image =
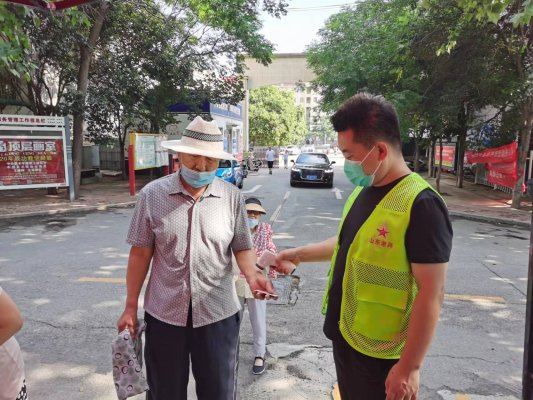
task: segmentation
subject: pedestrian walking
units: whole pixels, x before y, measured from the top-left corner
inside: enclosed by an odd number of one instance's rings
[[[289,273],[302,262],[332,260],[322,310],[325,315],[324,333],[331,340],[340,393],[343,400],[415,400],[419,389],[420,369],[436,329],[444,292],[445,277],[452,244],[452,228],[445,203],[426,181],[408,169],[403,159],[398,119],[393,106],[382,97],[359,93],[346,101],[331,119],[338,136],[338,145],[345,158],[344,172],[356,188],[346,201],[338,234],[324,241],[282,251],[277,256],[277,271]]]
[[[289,155],[289,151],[287,150],[286,149],[283,155],[284,167],[286,169],[288,169]]]
[[[266,156],[268,168],[269,170],[269,174],[272,174],[272,170],[275,158],[275,151],[271,148],[273,147],[269,147],[267,153],[266,151]]]
[[[236,289],[243,311],[246,304],[248,306],[249,316],[253,334],[253,346],[255,358],[252,367],[252,373],[258,375],[264,373],[266,366],[265,360],[266,346],[266,311],[267,301],[254,298],[253,294],[246,282],[244,274],[240,273],[235,283]],[[259,199],[252,197],[245,200],[248,219],[248,224],[253,239],[253,246],[258,259],[265,250],[275,253],[277,252],[276,247],[272,240],[273,232],[271,225],[264,222],[260,222],[261,216],[267,214]],[[264,273],[269,274],[271,278],[276,278],[276,273],[273,269],[265,268]]]
[[[197,116],[186,128],[180,141],[164,141],[162,146],[178,153],[180,168],[176,173],[154,181],[143,188],[138,197],[127,240],[131,247],[127,271],[127,295],[125,309],[117,324],[119,332],[127,327],[132,335],[137,324],[138,298],[151,262],[152,266],[144,298],[146,330],[145,335],[145,360],[149,390],[146,397],[149,400],[186,399],[191,364],[196,386],[198,400],[230,400],[236,398],[236,388],[240,315],[240,304],[235,292],[232,268],[232,252],[255,298],[264,298],[257,290],[274,293],[270,280],[255,266],[256,256],[253,250],[244,202],[239,190],[231,184],[215,177],[220,158],[234,160],[232,155],[223,151],[223,136],[214,121],[208,122]]]
[[[27,396],[24,369],[24,363],[22,353],[19,344],[14,336],[22,328],[23,322],[21,315],[16,305],[7,293],[0,288],[0,400],[27,400]]]

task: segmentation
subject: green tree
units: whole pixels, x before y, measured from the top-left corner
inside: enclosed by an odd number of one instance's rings
[[[272,86],[266,86],[251,90],[250,95],[249,121],[250,127],[250,141],[257,145],[269,145],[276,146],[297,143],[303,140],[306,134],[306,127],[303,107],[295,104],[295,98],[294,93]]]
[[[213,101],[230,100],[233,104],[243,98],[243,89],[239,77],[243,70],[244,60],[239,54],[249,54],[264,64],[270,62],[273,47],[259,32],[261,25],[259,18],[259,8],[279,17],[285,13],[286,3],[282,0],[228,0],[165,0],[165,6],[160,2],[99,1],[87,6],[58,15],[57,19],[72,12],[74,32],[66,25],[62,40],[70,43],[74,51],[65,55],[74,59],[73,67],[75,82],[65,85],[63,108],[73,114],[73,156],[76,188],[80,184],[83,135],[83,128],[88,109],[87,96],[91,76],[96,79],[104,76],[92,70],[91,62],[107,51],[113,52],[120,40],[127,41],[130,30],[125,29],[122,37],[112,34],[105,37],[113,40],[101,40],[100,35],[110,24],[108,18],[115,10],[127,5],[131,7],[130,21],[135,22],[136,18],[146,10],[153,12],[155,18],[159,18],[157,29],[162,25],[172,25],[173,36],[167,38],[171,47],[160,41],[146,50],[153,58],[135,66],[141,69],[142,80],[147,76],[160,78],[173,69],[170,79],[152,79],[146,83],[146,96],[142,97],[142,106],[134,106],[157,130],[163,121],[169,95],[178,94],[172,101],[185,99],[208,98]],[[0,4],[0,21],[7,21],[5,31],[0,38],[0,69],[16,77],[23,75],[29,80],[27,73],[33,65],[40,67],[42,59],[31,57],[29,50],[37,43],[31,41],[30,32],[38,30],[41,20],[55,17],[40,13],[38,18],[26,19],[26,9],[16,9],[18,13],[10,15],[7,8]],[[106,97],[105,86],[96,81],[94,96],[99,96],[102,104],[113,96]],[[141,32],[149,35],[154,33],[151,25],[143,24],[135,37],[139,37]],[[90,123],[95,126],[95,121],[102,121],[103,107],[91,107],[99,116]],[[134,100],[118,96],[107,104],[114,104],[119,97],[128,105]],[[108,56],[104,70],[116,64]],[[56,42],[50,37],[44,37],[47,44]],[[35,98],[36,103],[41,100],[43,90]],[[138,93],[129,92],[130,96],[139,98]],[[173,62],[169,61],[172,55],[179,55]],[[116,123],[115,118],[109,117],[111,124]],[[163,49],[173,49],[167,54]],[[128,29],[132,24],[126,23]]]
[[[531,132],[533,128],[533,86],[531,82],[533,55],[533,38],[531,34],[533,27],[533,2],[529,0],[522,1],[512,0],[501,0],[497,1],[483,0],[458,0],[458,4],[463,12],[460,18],[450,25],[448,37],[442,41],[442,46],[450,49],[454,48],[456,42],[455,38],[461,34],[462,28],[467,25],[478,24],[483,25],[497,36],[502,46],[506,48],[508,57],[513,61],[516,79],[521,82],[521,87],[509,94],[507,109],[512,108],[520,114],[515,128],[518,133],[518,146],[517,179],[513,191],[512,208],[519,208],[525,176],[525,168],[531,141]]]

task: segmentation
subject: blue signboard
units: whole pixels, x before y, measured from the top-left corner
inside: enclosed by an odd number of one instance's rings
[[[216,104],[210,103],[210,113],[213,114],[227,117],[239,120],[242,120],[242,106],[240,105]]]
[[[208,113],[214,115],[222,116],[242,121],[242,106],[240,105],[216,104],[208,102],[210,101],[205,101],[194,108],[187,104],[183,103],[177,103],[169,106],[168,109],[169,112],[178,113]]]

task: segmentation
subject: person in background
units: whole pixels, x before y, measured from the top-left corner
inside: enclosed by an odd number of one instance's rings
[[[287,150],[286,149],[283,155],[284,167],[284,169],[288,169],[289,155],[289,151]]]
[[[269,146],[268,150],[266,153],[266,158],[269,171],[269,174],[272,174],[272,170],[275,158],[275,151]]]
[[[0,287],[0,400],[27,400],[27,396],[24,371],[24,364],[22,354],[18,343],[14,336],[22,328],[23,322],[21,315],[16,305],[5,291]]]
[[[253,335],[253,345],[255,356],[252,368],[252,373],[258,375],[263,373],[266,368],[265,358],[266,348],[266,300],[258,299],[254,298],[243,274],[240,273],[235,283],[236,289],[242,307],[242,313],[244,310],[244,305],[247,303]],[[271,225],[264,222],[260,222],[261,216],[267,214],[259,199],[252,197],[245,200],[248,221],[248,225],[252,235],[253,247],[258,258],[266,249],[276,254],[277,250],[272,240],[273,232]],[[264,272],[269,274],[271,278],[275,278],[276,274],[273,269],[265,268]]]

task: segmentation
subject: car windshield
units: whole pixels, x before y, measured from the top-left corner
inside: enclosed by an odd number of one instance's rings
[[[231,168],[231,161],[229,160],[220,160],[218,168]]]
[[[297,163],[314,164],[329,164],[329,160],[326,155],[316,154],[302,154],[300,155],[299,155],[296,161]]]

